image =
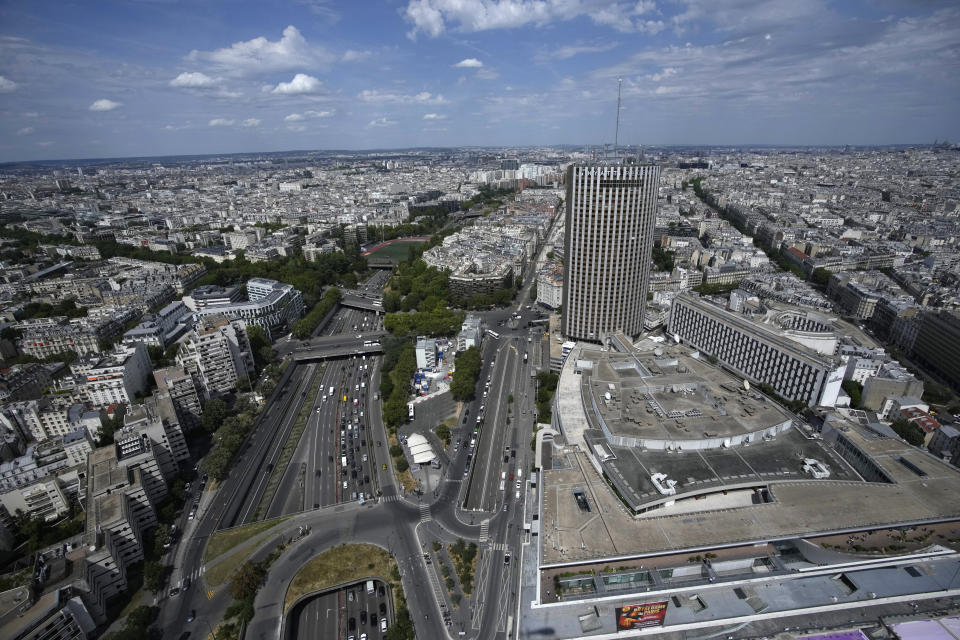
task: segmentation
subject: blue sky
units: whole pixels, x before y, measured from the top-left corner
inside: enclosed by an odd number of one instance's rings
[[[617,78],[623,77],[622,144],[879,144],[960,141],[960,4],[930,0],[770,0],[256,0],[2,0],[0,10],[0,161],[64,158],[343,148],[480,145],[597,144],[613,141]]]

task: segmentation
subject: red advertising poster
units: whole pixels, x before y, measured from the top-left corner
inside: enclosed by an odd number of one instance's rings
[[[633,630],[663,625],[667,606],[667,601],[624,606],[617,608],[617,631]]]

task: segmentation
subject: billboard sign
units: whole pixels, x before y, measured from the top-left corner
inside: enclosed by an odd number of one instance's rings
[[[667,606],[667,601],[621,606],[616,608],[617,616],[617,631],[634,630],[663,625]]]

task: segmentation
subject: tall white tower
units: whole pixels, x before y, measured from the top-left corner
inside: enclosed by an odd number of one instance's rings
[[[629,164],[622,161],[608,164],[573,165],[568,168],[567,184],[562,333],[569,338],[600,342],[607,334],[620,331],[633,338],[642,332],[657,209],[657,198],[660,169],[658,165]]]

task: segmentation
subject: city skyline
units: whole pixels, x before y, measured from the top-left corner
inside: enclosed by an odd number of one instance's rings
[[[960,10],[946,3],[868,2],[729,2],[717,7],[699,1],[545,0],[408,0],[353,7],[345,3],[304,0],[290,3],[99,3],[94,6],[13,4],[0,8],[0,112],[3,116],[0,162],[36,160],[324,149],[600,144],[613,141],[617,78],[623,78],[620,144],[812,145],[918,144],[959,137],[954,107],[960,92],[955,51],[960,44]]]

